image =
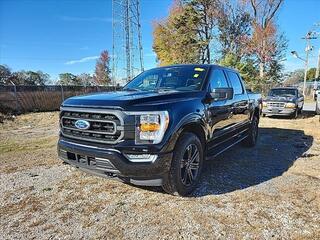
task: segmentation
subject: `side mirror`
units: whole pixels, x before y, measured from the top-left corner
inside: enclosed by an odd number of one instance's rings
[[[210,94],[211,98],[214,100],[228,100],[233,98],[233,88],[215,88],[215,90],[214,88]]]

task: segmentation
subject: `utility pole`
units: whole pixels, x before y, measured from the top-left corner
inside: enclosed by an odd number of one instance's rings
[[[318,57],[318,61],[317,66],[315,79],[318,80],[319,76],[320,66],[320,48],[319,50]]]
[[[305,98],[306,90],[306,84],[308,68],[309,60],[309,51],[312,51],[312,47],[310,43],[311,38],[312,39],[316,39],[318,37],[315,37],[313,32],[309,31],[306,35],[306,36],[301,39],[306,39],[306,46],[305,50],[306,54],[305,65],[304,84],[303,85],[303,95]]]

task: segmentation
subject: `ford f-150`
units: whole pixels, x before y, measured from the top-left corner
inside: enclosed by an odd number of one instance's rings
[[[165,191],[172,194],[186,196],[195,189],[204,165],[204,161],[213,158],[241,141],[245,145],[251,147],[255,145],[258,137],[258,126],[262,103],[260,94],[247,93],[245,86],[238,72],[232,69],[214,65],[174,65],[147,70],[136,77],[131,81],[120,91],[101,93],[89,95],[72,97],[64,101],[61,106],[60,119],[60,136],[58,144],[58,154],[63,161],[85,171],[106,177],[115,178],[131,184],[149,186],[162,186]]]

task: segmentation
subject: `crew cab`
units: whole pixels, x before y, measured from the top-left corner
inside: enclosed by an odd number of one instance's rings
[[[191,193],[199,180],[204,161],[211,159],[238,143],[242,142],[247,146],[253,147],[257,142],[261,100],[260,94],[248,94],[240,75],[235,70],[215,65],[174,65],[149,70],[142,73],[129,82],[121,91],[103,93],[73,97],[65,100],[61,106],[60,119],[60,136],[58,144],[58,155],[65,162],[85,171],[105,177],[113,178],[136,185],[151,186],[162,186],[165,191],[171,194],[186,196]]]
[[[263,108],[262,112],[263,116],[270,116],[274,115],[291,116],[297,118],[298,115],[302,110],[304,103],[304,98],[297,88],[287,87],[277,87],[279,88],[274,88],[270,90],[267,97],[263,101]]]

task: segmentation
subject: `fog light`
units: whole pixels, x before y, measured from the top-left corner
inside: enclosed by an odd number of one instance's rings
[[[134,162],[154,162],[157,158],[158,156],[157,155],[145,154],[127,154],[125,155],[129,161]]]

